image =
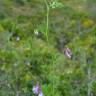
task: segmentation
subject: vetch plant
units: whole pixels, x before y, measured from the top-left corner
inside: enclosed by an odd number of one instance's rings
[[[34,86],[32,90],[35,95],[38,96],[44,96],[42,90],[41,91],[41,86],[38,84],[35,85],[37,86]]]
[[[68,48],[66,48],[65,50],[65,54],[70,60],[72,57],[72,53],[70,49]]]

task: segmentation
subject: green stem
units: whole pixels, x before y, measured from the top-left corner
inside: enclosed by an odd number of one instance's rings
[[[54,89],[55,85],[54,87],[55,84],[54,79],[54,56],[52,56],[52,62],[53,64],[52,65],[53,69],[52,67],[53,71],[53,96],[54,96],[54,91],[55,93]]]
[[[49,23],[49,8],[48,4],[46,0],[44,0],[44,1],[46,5],[47,10],[46,19],[46,38],[48,42],[48,35]]]
[[[91,96],[91,88],[92,90],[91,86],[92,88],[91,77],[91,67],[89,65],[88,72],[88,96]]]

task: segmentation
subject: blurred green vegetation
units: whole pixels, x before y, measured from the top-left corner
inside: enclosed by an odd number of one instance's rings
[[[47,0],[48,5],[53,2],[60,2],[58,3],[54,3],[58,5],[52,5],[49,9],[49,22],[48,37],[48,41],[46,41],[46,32],[45,34],[46,28],[46,5],[44,0],[0,0],[0,96],[34,96],[32,89],[36,82],[39,82],[42,87],[42,90],[45,96],[96,96],[96,11],[96,0]],[[72,59],[67,58],[66,54],[64,54],[64,50],[67,46],[73,53]],[[89,90],[91,95],[87,95]]]

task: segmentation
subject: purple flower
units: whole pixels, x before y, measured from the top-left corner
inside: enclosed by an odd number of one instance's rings
[[[70,49],[68,48],[66,48],[65,53],[67,57],[71,59],[72,57],[72,53]]]
[[[42,91],[37,95],[40,96],[44,96],[42,92]]]
[[[32,90],[34,94],[39,96],[43,96],[43,94],[41,90],[41,88],[39,84],[35,85],[37,86],[34,86]]]
[[[36,84],[36,86],[34,86],[32,90],[35,95],[38,96],[44,96],[40,86],[39,84]]]

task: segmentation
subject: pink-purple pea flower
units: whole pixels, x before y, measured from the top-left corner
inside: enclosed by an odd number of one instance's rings
[[[32,90],[35,95],[38,96],[43,96],[43,93],[39,84],[36,84],[36,86],[34,86]]]
[[[44,96],[42,92],[42,91],[37,95],[40,96]]]
[[[70,49],[68,48],[66,48],[65,51],[65,55],[69,58],[71,59],[72,57],[72,53]]]

